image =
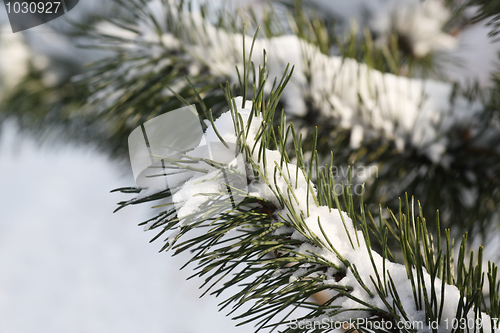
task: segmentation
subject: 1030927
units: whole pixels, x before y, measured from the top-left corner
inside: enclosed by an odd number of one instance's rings
[[[35,14],[35,13],[42,14],[52,14],[59,13],[59,11],[63,11],[63,9],[60,2],[54,1],[55,2],[48,1],[50,2],[29,2],[23,1],[25,2],[6,2],[6,8],[8,14],[14,13],[18,14],[19,13],[28,14],[26,13]]]

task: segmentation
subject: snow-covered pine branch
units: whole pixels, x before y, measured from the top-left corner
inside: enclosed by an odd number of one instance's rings
[[[377,177],[365,178],[353,172],[353,183],[360,185],[364,181],[370,184],[364,197],[371,213],[377,215],[379,202],[397,210],[399,197],[410,192],[423,203],[426,217],[433,216],[439,208],[444,227],[460,224],[464,230],[481,232],[497,221],[499,191],[498,178],[494,176],[500,168],[498,120],[492,110],[500,109],[489,101],[486,106],[461,94],[452,84],[435,81],[399,77],[371,69],[370,65],[324,53],[335,47],[335,42],[322,44],[300,33],[285,35],[268,31],[265,23],[253,46],[252,61],[256,64],[262,63],[265,48],[270,78],[279,77],[288,63],[295,66],[294,74],[284,92],[280,104],[303,137],[305,156],[310,155],[313,133],[312,126],[317,124],[321,143],[318,147],[320,164],[328,163],[331,150],[337,166],[347,169],[347,165],[378,168]],[[219,87],[227,81],[232,85],[240,82],[235,66],[241,71],[244,65],[243,48],[248,57],[253,40],[246,34],[244,48],[239,16],[223,15],[215,18],[202,11],[190,10],[172,1],[149,1],[147,7],[134,6],[134,2],[122,4],[130,7],[131,18],[97,23],[87,39],[100,48],[112,49],[116,55],[92,67],[84,84],[93,91],[88,108],[99,115],[102,123],[109,124],[112,133],[106,143],[115,152],[124,152],[126,137],[131,130],[151,118],[182,106],[181,99],[193,104],[197,99],[195,89],[216,117],[225,111],[225,98]],[[369,47],[354,39],[350,42],[357,50]],[[321,26],[321,22],[301,22],[304,26]],[[269,79],[264,91],[268,94],[273,83]],[[254,26],[247,26],[247,33],[256,31]],[[319,30],[318,35],[326,36],[327,30]],[[293,20],[302,15],[294,12]],[[240,96],[251,92],[237,91]]]
[[[197,275],[209,274],[205,284],[214,282],[211,290],[223,276],[227,278],[214,293],[218,295],[229,287],[248,280],[240,286],[243,290],[222,303],[224,307],[234,302],[235,310],[248,300],[254,303],[249,310],[237,317],[258,321],[259,327],[289,324],[285,332],[326,331],[336,322],[360,323],[361,317],[378,326],[354,326],[361,331],[371,328],[375,331],[384,331],[383,321],[403,332],[426,331],[453,332],[451,323],[467,323],[467,329],[490,332],[494,323],[486,313],[481,312],[483,283],[480,266],[466,268],[462,251],[458,263],[458,277],[450,265],[453,256],[447,235],[448,248],[442,249],[440,235],[435,243],[426,230],[424,216],[416,217],[412,205],[405,216],[400,210],[398,218],[390,212],[393,221],[380,225],[379,240],[383,250],[381,255],[372,249],[370,226],[363,211],[355,213],[349,188],[345,196],[347,213],[343,212],[334,191],[329,190],[335,180],[326,172],[321,175],[316,185],[311,182],[309,170],[305,169],[299,140],[293,138],[299,159],[299,166],[290,163],[283,145],[294,132],[292,127],[286,128],[284,117],[276,135],[268,123],[274,110],[260,98],[244,102],[241,96],[231,100],[231,110],[221,115],[207,130],[199,148],[210,142],[224,142],[239,147],[234,160],[227,162],[199,158],[196,148],[175,163],[173,175],[177,175],[179,165],[189,165],[182,177],[185,181],[159,193],[171,199],[167,209],[147,223],[147,229],[161,229],[159,236],[173,230],[164,247],[178,251],[192,250],[200,270]],[[395,263],[387,245],[389,232],[398,242],[403,254],[404,264]],[[226,173],[212,167],[218,163],[226,164],[226,171],[233,170],[243,156],[246,169],[232,174],[237,177],[228,183]],[[310,295],[327,289],[332,295],[327,304],[313,305],[306,301]],[[247,190],[248,196],[236,205],[227,205],[233,198],[222,190],[229,185],[235,193]],[[308,314],[299,318],[289,317],[296,306],[311,309]],[[492,280],[491,299],[495,300],[498,292],[496,278]],[[488,273],[493,278],[495,267],[489,267]],[[192,235],[195,228],[201,228],[204,232]],[[288,315],[280,320],[279,313],[289,311]],[[209,170],[206,175],[199,176],[202,169]]]
[[[388,211],[389,220],[380,214],[378,223],[368,214],[355,208],[353,195],[348,186],[342,195],[343,206],[334,191],[335,179],[330,168],[317,170],[313,185],[311,166],[320,167],[314,144],[308,165],[302,151],[302,140],[286,122],[283,114],[277,131],[273,125],[275,111],[281,96],[290,115],[301,116],[301,101],[308,99],[327,117],[348,127],[356,124],[369,135],[385,135],[396,141],[396,132],[406,144],[414,145],[412,131],[396,111],[410,109],[414,127],[417,123],[416,114],[432,124],[428,118],[435,112],[441,112],[441,118],[456,121],[455,117],[446,118],[446,111],[453,107],[465,113],[468,103],[465,98],[454,95],[453,87],[443,83],[402,78],[378,72],[354,61],[321,54],[317,47],[294,36],[285,36],[251,40],[242,34],[215,27],[193,12],[176,11],[175,7],[157,20],[165,24],[144,25],[137,32],[137,40],[127,44],[128,55],[143,62],[136,68],[129,63],[118,75],[126,78],[119,83],[126,87],[127,81],[143,90],[138,82],[145,73],[153,73],[150,97],[162,92],[182,98],[182,94],[161,85],[162,74],[170,75],[160,61],[171,64],[172,58],[160,56],[166,48],[180,60],[180,66],[170,68],[187,70],[192,63],[200,65],[197,80],[208,72],[210,77],[222,77],[241,84],[240,92],[245,95],[249,92],[248,85],[254,83],[252,102],[232,98],[229,86],[224,93],[232,111],[206,124],[208,128],[199,146],[178,159],[154,157],[171,166],[173,173],[167,177],[168,188],[161,190],[122,189],[131,192],[141,192],[138,197],[119,206],[160,200],[158,208],[167,207],[155,217],[144,223],[147,229],[160,229],[156,239],[170,232],[163,249],[174,249],[176,253],[191,249],[199,270],[196,275],[206,276],[204,286],[217,295],[234,286],[241,287],[222,304],[223,309],[233,303],[233,311],[241,310],[239,318],[247,322],[257,320],[258,328],[290,324],[295,307],[308,309],[309,313],[295,317],[309,324],[325,320],[341,321],[354,318],[367,318],[372,322],[421,323],[422,327],[401,327],[402,331],[428,330],[451,331],[450,323],[464,323],[474,330],[481,326],[488,331],[494,323],[489,319],[498,317],[499,308],[496,266],[490,264],[487,270],[489,299],[483,292],[482,248],[479,252],[477,265],[465,262],[465,237],[454,267],[453,247],[449,232],[442,236],[438,222],[436,239],[428,232],[422,210],[416,215],[414,202],[401,206],[398,215]],[[237,147],[234,160],[218,160],[199,155],[205,145],[215,141]],[[291,58],[297,74],[270,85],[268,79],[280,75]],[[319,305],[308,301],[311,295],[324,290],[332,292],[329,301]],[[380,119],[403,122],[388,130],[381,121],[373,126],[368,122]],[[128,91],[114,103],[128,102],[132,97],[145,97]],[[147,110],[133,119],[138,122],[149,119],[154,112]],[[192,82],[183,83],[177,76],[178,89],[196,89]],[[258,70],[250,71],[250,51],[253,64],[265,64]],[[395,243],[405,265],[396,263]],[[203,94],[193,93],[204,109]],[[284,332],[298,332],[304,330],[290,326]],[[288,156],[291,142],[295,165]],[[253,305],[247,310],[240,309],[247,301]],[[108,70],[110,83],[117,76]],[[452,125],[440,122],[442,131]],[[240,73],[229,72],[234,64]],[[291,46],[293,51],[285,53],[285,46]],[[149,105],[158,108],[152,101],[144,100]],[[290,85],[291,89],[284,89],[285,80]],[[166,47],[154,40],[170,43]],[[152,12],[158,15],[163,6]]]
[[[474,125],[484,105],[457,94],[453,84],[429,80],[415,79],[379,72],[352,59],[326,55],[320,52],[318,47],[292,34],[269,38],[257,38],[253,47],[252,61],[257,64],[263,62],[263,54],[266,53],[270,77],[279,77],[289,63],[295,66],[294,75],[284,92],[282,101],[288,114],[300,117],[306,116],[311,107],[325,117],[351,131],[351,148],[360,148],[364,138],[383,137],[394,141],[399,151],[403,151],[407,146],[416,148],[433,162],[448,167],[454,158],[446,152],[450,142],[450,132],[461,126],[477,130]],[[149,13],[156,19],[148,24],[142,21],[137,35],[123,46],[137,59],[136,52],[149,54],[138,61],[125,63],[123,68],[119,68],[112,74],[114,78],[125,76],[125,81],[132,81],[149,73],[158,73],[171,64],[171,60],[162,56],[163,52],[179,54],[180,66],[190,78],[195,77],[207,68],[214,77],[220,77],[220,81],[229,80],[230,84],[237,84],[239,79],[235,67],[241,72],[243,67],[243,47],[247,58],[253,42],[248,35],[244,46],[242,34],[229,32],[225,29],[216,27],[199,12],[183,10],[172,4],[166,5],[158,1],[152,1],[145,13]],[[95,97],[97,107],[104,108],[115,103],[124,94],[126,87],[120,87],[120,79],[114,84],[98,91]],[[172,95],[171,90],[179,92],[190,86],[179,76],[168,88],[163,88],[162,94]],[[129,31],[113,28],[107,32],[129,37]],[[272,85],[270,81],[265,89],[268,94]],[[98,28],[110,29],[109,23]]]

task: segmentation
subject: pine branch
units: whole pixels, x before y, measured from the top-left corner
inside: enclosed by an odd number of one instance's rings
[[[247,170],[242,173],[231,167],[233,160],[223,168],[211,169],[212,165],[220,165],[219,161],[199,158],[197,168],[205,168],[219,189],[208,193],[195,174],[179,188],[143,197],[144,201],[168,199],[182,207],[176,210],[172,205],[146,224],[148,229],[161,229],[155,239],[172,230],[162,250],[173,250],[177,253],[190,250],[197,265],[195,276],[205,277],[204,290],[218,296],[233,285],[241,289],[220,304],[222,309],[232,305],[231,315],[237,313],[244,303],[251,302],[251,307],[236,316],[240,323],[256,322],[257,330],[288,325],[284,332],[327,332],[332,326],[321,326],[321,322],[333,324],[350,320],[358,331],[387,331],[387,327],[371,329],[375,323],[388,322],[395,327],[404,323],[422,323],[423,327],[398,326],[400,331],[413,332],[419,330],[452,331],[445,323],[472,320],[469,329],[490,331],[494,323],[490,318],[498,317],[496,266],[490,263],[487,274],[490,286],[490,310],[486,305],[482,291],[484,280],[480,248],[477,266],[471,254],[469,265],[465,263],[466,236],[462,242],[455,272],[451,239],[447,230],[443,246],[440,228],[436,240],[429,233],[421,209],[416,213],[414,204],[400,205],[398,214],[388,211],[390,220],[381,219],[379,225],[365,214],[363,205],[355,209],[352,189],[348,186],[340,199],[331,189],[336,186],[331,164],[327,170],[319,170],[315,185],[303,157],[301,139],[296,136],[292,125],[287,126],[284,114],[276,131],[272,125],[276,106],[290,77],[288,70],[266,100],[261,88],[266,84],[266,65],[258,71],[259,78],[252,101],[243,102],[242,98],[233,99],[229,87],[224,91],[231,111],[224,114],[213,124],[232,123],[232,128],[218,128],[219,135],[228,143],[232,137],[238,149],[236,157],[243,156]],[[327,303],[318,305],[308,301],[310,295],[327,289],[333,294]],[[397,264],[389,247],[389,238],[396,240],[405,264]],[[292,164],[287,153],[287,142],[293,142],[298,164]],[[309,309],[308,315],[291,318],[297,308]],[[379,242],[382,256],[372,250],[372,237]],[[202,200],[183,196],[183,190],[202,195]],[[246,65],[241,76],[246,78],[251,71]],[[439,323],[439,327],[423,328],[429,322]],[[313,149],[310,164],[317,159],[317,151]],[[243,90],[247,90],[248,81],[241,80]],[[232,176],[228,182],[223,169]],[[179,159],[175,165],[179,165],[186,159]]]
[[[334,151],[334,164],[341,169],[353,164],[353,184],[358,190],[364,180],[370,183],[364,198],[370,212],[377,216],[379,202],[397,211],[399,199],[406,191],[420,200],[426,216],[434,216],[437,209],[441,211],[442,224],[447,227],[458,222],[464,231],[476,233],[496,225],[495,213],[500,209],[500,194],[497,174],[500,167],[500,160],[495,147],[499,144],[498,122],[488,120],[487,112],[478,98],[464,94],[455,85],[434,81],[423,81],[383,74],[370,68],[401,75],[411,58],[401,55],[397,40],[392,41],[385,53],[374,47],[367,31],[361,42],[355,33],[344,42],[335,41],[329,27],[316,17],[309,18],[298,9],[290,16],[289,27],[295,26],[294,35],[282,35],[288,27],[263,26],[264,37],[257,37],[253,58],[254,64],[262,63],[265,55],[269,62],[270,77],[280,76],[288,62],[296,65],[295,73],[280,102],[298,131],[304,133],[303,140],[306,155],[311,154],[314,138],[313,126],[318,126],[318,163],[321,168],[330,161],[330,152]],[[95,28],[100,47],[106,45],[117,51],[117,56],[98,66],[89,74],[87,84],[95,89],[91,106],[99,111],[100,119],[109,123],[115,134],[108,142],[117,149],[124,146],[127,134],[142,122],[182,105],[177,96],[189,104],[199,100],[196,91],[216,117],[224,111],[225,99],[218,86],[227,81],[232,85],[240,82],[235,67],[241,72],[243,67],[241,21],[238,15],[230,20],[228,14],[216,18],[217,25],[211,23],[207,12],[191,12],[181,5],[163,3],[167,16],[160,16],[158,11],[143,7],[134,13],[136,20],[125,20],[117,25],[127,31],[114,36]],[[377,172],[366,180],[356,170],[377,167]],[[333,46],[338,47],[346,59],[325,54]],[[266,96],[270,93],[273,81],[262,88]],[[256,18],[253,25],[247,26],[247,31],[256,31],[258,22]],[[252,39],[246,35],[246,57]],[[234,91],[238,95],[249,94],[237,86]],[[287,146],[291,159],[296,158],[293,147]],[[337,175],[337,182],[347,181],[346,177]],[[366,65],[353,61],[349,57],[364,61]],[[441,120],[432,120],[438,111]],[[280,119],[276,117],[273,125],[279,125]]]

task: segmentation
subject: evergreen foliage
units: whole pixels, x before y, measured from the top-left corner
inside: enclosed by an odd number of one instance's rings
[[[230,87],[224,89],[235,125],[239,151],[243,153],[251,171],[252,177],[236,173],[243,183],[263,182],[276,194],[280,207],[268,199],[249,195],[240,204],[229,210],[231,198],[225,192],[208,194],[209,199],[193,213],[179,217],[172,203],[156,205],[167,209],[142,224],[149,230],[159,230],[153,241],[171,231],[162,250],[172,250],[177,254],[187,250],[192,253],[191,261],[197,264],[195,276],[204,277],[205,292],[218,296],[235,285],[240,289],[221,303],[221,309],[232,306],[230,313],[243,324],[255,321],[257,329],[278,328],[285,332],[328,332],[332,326],[322,325],[324,318],[331,318],[330,324],[367,317],[371,324],[349,327],[362,332],[387,332],[380,322],[389,321],[396,327],[397,323],[411,322],[415,310],[425,312],[425,322],[440,322],[439,332],[450,318],[443,317],[443,308],[447,294],[446,284],[456,286],[460,292],[460,299],[454,321],[478,320],[490,321],[481,311],[488,312],[493,319],[499,315],[497,267],[490,262],[485,273],[482,267],[482,248],[479,248],[476,262],[473,253],[466,253],[467,236],[463,236],[456,263],[453,255],[454,245],[449,229],[442,230],[437,219],[437,235],[429,232],[420,205],[416,211],[414,201],[406,198],[396,212],[387,210],[389,218],[380,218],[378,222],[366,210],[361,197],[359,206],[355,205],[351,187],[347,186],[340,198],[330,189],[336,187],[331,164],[325,169],[317,169],[314,198],[307,206],[324,206],[345,211],[350,219],[343,222],[353,250],[365,244],[370,254],[373,246],[379,248],[383,259],[382,267],[369,255],[375,274],[367,281],[362,279],[356,266],[344,258],[347,254],[339,252],[340,244],[332,244],[318,220],[325,241],[313,232],[305,221],[310,212],[297,211],[295,201],[300,195],[288,169],[290,160],[286,143],[291,141],[297,157],[298,172],[304,174],[308,183],[313,181],[311,169],[307,169],[300,137],[296,136],[292,125],[287,125],[284,113],[280,114],[281,124],[276,128],[272,126],[280,94],[291,75],[287,73],[267,100],[262,92],[266,77],[266,67],[258,70],[259,83],[253,87],[252,110],[248,123],[262,119],[255,144],[247,144],[249,130],[239,114]],[[413,293],[414,308],[407,309],[398,292],[402,288],[393,281],[396,271],[385,267],[399,256],[404,264]],[[172,196],[171,188],[140,199],[122,202],[119,209],[131,204],[164,201]],[[266,153],[276,149],[282,157],[281,166],[276,164],[273,175],[266,173]],[[334,253],[342,265],[336,264],[313,250],[303,250],[305,244]],[[324,305],[311,302],[310,296],[326,290],[334,293]],[[377,296],[383,300],[383,306],[374,305],[359,297],[359,289],[366,291],[373,298]],[[358,306],[346,308],[334,303],[343,297],[353,300]],[[288,193],[281,193],[276,183],[276,178],[284,178],[288,185]],[[356,283],[346,285],[343,281],[347,274],[353,274]],[[461,331],[483,331],[481,325],[472,325]],[[294,318],[294,312],[301,307],[308,313]],[[137,188],[122,188],[121,192],[142,192]],[[490,293],[483,293],[486,273]],[[187,161],[180,159],[170,164],[178,167]],[[313,149],[310,163],[318,158],[317,151]],[[247,81],[241,81],[241,91],[247,91]],[[406,327],[400,331],[413,332],[419,329]],[[247,68],[241,77],[247,78],[251,70]],[[205,160],[210,166],[219,161]],[[297,231],[303,237],[299,238],[293,236]],[[435,284],[441,285],[440,291],[434,288]],[[252,305],[248,308],[243,307],[248,301]],[[282,217],[283,209],[289,213]],[[257,161],[254,152],[259,151]]]
[[[378,167],[377,177],[367,180],[369,184],[363,198],[370,212],[376,216],[379,203],[397,211],[400,197],[407,193],[416,197],[421,202],[425,215],[434,217],[437,209],[441,211],[442,225],[447,226],[460,224],[462,230],[476,234],[497,225],[500,197],[497,173],[500,169],[500,156],[495,149],[500,141],[497,108],[486,107],[475,127],[457,125],[451,130],[447,150],[453,162],[448,166],[436,163],[423,154],[420,149],[407,144],[402,152],[391,139],[379,134],[366,137],[359,149],[349,146],[353,130],[340,125],[340,120],[322,115],[306,94],[307,113],[300,117],[288,116],[300,132],[304,132],[304,149],[310,153],[314,136],[314,126],[318,126],[318,147],[320,163],[329,162],[332,151],[335,166],[346,168],[350,165],[354,168],[372,166]],[[189,16],[171,14],[189,12],[188,5],[164,2],[165,12],[170,14],[163,18],[139,3],[121,2],[136,17],[126,20],[112,19],[117,26],[134,33],[138,32],[139,24],[150,27],[150,36],[127,38],[100,33],[97,29],[91,31],[94,46],[114,50],[116,55],[94,66],[84,82],[95,91],[89,101],[100,122],[109,124],[110,133],[106,143],[111,146],[111,151],[124,153],[128,133],[139,124],[158,115],[181,106],[178,96],[188,104],[197,101],[196,89],[216,118],[224,110],[225,100],[218,87],[229,78],[210,70],[202,59],[193,58],[187,51],[188,47],[215,48],[199,22],[190,21]],[[301,6],[291,12],[287,24],[271,19],[278,14],[271,12],[265,13],[259,40],[280,36],[288,30],[326,53],[337,49],[340,55],[360,61],[377,70],[400,75],[439,78],[438,62],[433,61],[434,54],[419,59],[399,47],[398,36],[394,34],[390,44],[381,48],[375,48],[371,33],[365,29],[361,37],[354,31],[342,41],[334,35],[331,25],[314,16],[308,16]],[[246,28],[247,33],[256,30],[259,22],[255,14],[230,15],[222,11],[215,20],[208,9],[203,9],[202,16],[216,22],[217,28],[231,32],[241,32],[245,18],[252,18]],[[473,101],[481,100],[487,105],[493,105],[496,93],[487,89],[466,91],[456,86],[454,96],[466,96]],[[180,41],[180,46],[173,46],[172,37]],[[236,63],[241,62],[241,56],[233,55]],[[305,75],[313,78],[318,73],[310,72]],[[236,87],[235,94],[244,94]],[[345,177],[337,181],[348,181]],[[292,157],[294,148],[289,151]]]
[[[205,292],[218,296],[227,290],[239,289],[220,304],[242,324],[253,322],[260,329],[276,328],[288,332],[304,332],[289,325],[296,319],[311,323],[325,318],[340,322],[346,319],[367,318],[373,323],[388,321],[394,324],[418,318],[433,321],[457,320],[482,319],[493,326],[500,313],[499,287],[496,265],[483,263],[483,248],[472,252],[466,240],[473,236],[497,231],[500,213],[499,94],[500,80],[490,89],[454,86],[448,105],[453,109],[459,96],[483,107],[475,125],[458,124],[445,134],[450,143],[445,149],[452,162],[448,164],[437,163],[408,142],[400,149],[392,138],[374,130],[356,148],[351,144],[354,129],[342,125],[340,117],[325,116],[314,101],[313,92],[303,93],[307,111],[302,115],[285,114],[289,102],[283,95],[287,84],[295,78],[289,65],[282,78],[270,76],[272,64],[252,62],[244,45],[223,46],[209,39],[208,26],[233,37],[267,42],[291,34],[326,55],[342,57],[346,63],[353,59],[381,73],[420,79],[446,80],[439,67],[439,57],[434,52],[422,57],[414,55],[403,35],[392,34],[385,45],[376,45],[374,32],[354,25],[348,34],[339,38],[334,22],[321,18],[305,3],[297,2],[282,14],[271,9],[263,14],[248,10],[237,14],[201,8],[202,23],[189,2],[161,0],[161,14],[144,0],[115,0],[121,13],[115,17],[94,17],[71,33],[83,48],[107,51],[109,56],[91,65],[84,73],[54,87],[45,87],[40,72],[33,68],[16,90],[2,100],[1,120],[14,116],[28,129],[42,130],[55,125],[69,137],[80,141],[97,143],[113,157],[127,157],[127,138],[132,130],[146,121],[182,106],[197,103],[199,116],[211,123],[229,109],[235,125],[238,151],[244,156],[248,170],[245,176],[214,160],[194,161],[233,171],[231,177],[243,184],[259,183],[267,186],[277,199],[241,192],[235,187],[233,193],[244,198],[237,206],[227,211],[230,199],[223,192],[209,194],[206,202],[190,215],[179,217],[171,199],[176,189],[168,189],[152,194],[138,187],[127,187],[116,190],[139,196],[119,204],[119,209],[136,204],[154,204],[162,212],[142,224],[158,233],[152,240],[160,239],[170,233],[161,249],[178,252],[190,251],[197,266],[195,275],[204,278]],[[366,278],[336,243],[332,244],[322,226],[328,221],[318,221],[322,234],[315,234],[306,220],[311,206],[346,212],[344,226],[352,251],[365,246],[375,275]],[[481,10],[474,20],[491,19],[493,37],[498,33],[499,5],[497,1],[470,0],[466,5],[479,5]],[[252,100],[250,122],[263,120],[255,144],[247,140],[250,126],[242,120],[234,96]],[[204,50],[221,48],[220,65],[231,64],[231,72],[216,71],[203,59],[187,51],[193,48]],[[300,195],[288,171],[294,164],[307,183],[307,211],[295,208]],[[454,317],[444,316],[444,300],[457,288],[460,296]],[[377,167],[377,175],[363,179],[352,173],[338,175],[337,169]],[[401,283],[389,269],[394,262],[404,265],[407,279]],[[281,160],[269,175],[264,167],[272,151],[278,152]],[[455,15],[449,25],[457,24],[465,7],[447,0]],[[319,292],[329,293],[329,301],[319,304],[310,298]],[[411,288],[411,303],[400,291],[405,282]],[[307,90],[317,73],[306,68]],[[191,168],[184,160],[167,161],[176,167]],[[288,181],[287,192],[277,188],[276,179]],[[452,331],[482,331],[478,325]],[[346,328],[369,332],[368,326]],[[314,327],[310,332],[327,332],[326,328]],[[340,184],[343,193],[333,191]],[[372,303],[359,294],[368,295]]]

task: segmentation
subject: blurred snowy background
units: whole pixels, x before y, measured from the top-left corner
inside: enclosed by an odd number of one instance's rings
[[[191,273],[190,269],[178,270],[185,262],[185,257],[172,258],[166,253],[158,254],[160,244],[148,244],[152,234],[147,234],[136,224],[150,216],[146,206],[112,214],[117,202],[124,199],[123,195],[109,192],[125,184],[134,185],[133,175],[124,172],[121,162],[113,161],[90,145],[58,142],[57,138],[45,144],[39,142],[37,136],[19,132],[15,121],[0,122],[0,236],[0,333],[65,333],[69,332],[138,333],[252,332],[252,327],[234,327],[235,323],[218,310],[219,299],[208,297],[200,299],[199,280],[185,281]],[[54,85],[81,70],[84,63],[98,59],[104,53],[83,51],[74,47],[69,39],[59,34],[57,30],[70,28],[66,20],[79,18],[93,12],[101,12],[110,6],[110,1],[81,0],[77,7],[65,16],[22,33],[13,34],[9,27],[4,6],[0,4],[0,68],[2,80],[0,96],[4,95],[23,78],[31,64],[47,70],[44,79],[47,85]]]
[[[133,183],[132,177],[119,172],[118,165],[90,148],[71,145],[53,146],[41,146],[29,137],[16,134],[16,124],[7,123],[2,130],[0,149],[0,189],[14,189],[0,192],[0,333],[62,332],[180,332],[251,332],[251,327],[234,328],[234,323],[217,310],[218,300],[212,297],[199,298],[199,280],[186,281],[189,270],[178,271],[186,258],[170,258],[168,253],[157,253],[159,244],[149,244],[150,234],[143,233],[136,223],[149,216],[144,207],[112,214],[121,195],[108,193],[124,183]]]
[[[150,215],[145,207],[136,207],[113,214],[117,202],[125,198],[108,192],[125,184],[134,185],[132,176],[125,172],[121,161],[111,160],[92,146],[73,143],[39,143],[35,136],[19,131],[15,121],[0,122],[0,274],[0,333],[126,332],[252,332],[251,325],[235,328],[234,322],[217,311],[218,299],[211,297],[199,299],[198,280],[185,281],[190,272],[177,270],[185,261],[185,257],[171,258],[166,253],[158,254],[159,244],[149,244],[150,234],[144,234],[136,224]],[[10,31],[4,8],[0,5],[0,54],[1,98],[27,74],[29,65],[43,70],[43,80],[48,86],[55,85],[82,70],[85,63],[99,59],[105,53],[79,50],[72,43],[70,38],[62,36],[58,31],[70,28],[65,19],[79,20],[89,13],[110,10],[110,2],[80,0],[80,4],[69,14],[50,23],[15,35]],[[490,29],[481,22],[457,32],[455,43],[441,43],[443,55],[449,52],[460,59],[458,66],[446,61],[443,66],[447,76],[465,85],[476,80],[483,86],[491,85],[490,74],[496,66],[498,46],[487,35]],[[353,17],[362,23],[367,12],[371,12],[370,24],[383,35],[384,23],[389,20],[396,1],[374,1],[314,0],[324,14],[341,17],[345,29]],[[217,4],[231,8],[248,1],[221,1]],[[424,21],[416,23],[417,27],[424,25]],[[261,1],[256,6],[265,6]]]

